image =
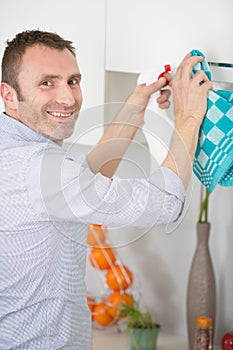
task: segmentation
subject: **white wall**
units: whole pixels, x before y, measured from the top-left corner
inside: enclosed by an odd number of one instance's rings
[[[136,74],[152,69],[159,73],[164,64],[170,63],[174,69],[186,53],[192,49],[198,49],[206,54],[208,61],[228,62],[233,64],[233,46],[228,44],[232,42],[233,36],[233,4],[232,0],[213,1],[203,0],[198,0],[194,2],[183,0],[170,1],[154,0],[137,1],[133,0],[120,1],[114,0],[107,0],[106,64],[106,68],[112,75],[121,76],[123,72]],[[110,236],[116,244],[126,245],[118,250],[126,264],[132,267],[139,282],[143,301],[150,309],[166,331],[186,336],[186,297],[188,276],[196,243],[196,223],[198,219],[200,196],[200,184],[194,176],[189,188],[189,197],[186,215],[180,224],[173,233],[169,235],[165,233],[162,227],[150,230],[148,234],[130,244],[126,244],[133,236],[137,237],[141,234],[139,230],[128,230],[110,231]],[[231,252],[233,244],[232,228],[233,224],[232,206],[233,202],[233,188],[223,188],[218,186],[210,198],[210,208],[209,219],[211,223],[211,233],[209,243],[215,271],[217,288],[217,304],[216,341],[220,342],[222,335],[233,328],[233,281],[232,276],[233,256]],[[233,82],[233,69],[214,74],[218,79]],[[114,89],[121,91],[121,83],[116,77]],[[127,167],[119,173],[126,175]],[[128,176],[135,174],[129,171]]]
[[[105,0],[87,0],[68,0],[64,1],[48,0],[26,0],[14,1],[2,0],[0,6],[1,17],[0,44],[0,55],[2,56],[6,40],[13,38],[17,32],[29,29],[37,29],[52,31],[56,32],[63,37],[74,42],[77,52],[77,57],[82,76],[82,87],[84,100],[82,109],[84,110],[103,103],[104,99],[104,75],[105,53]],[[83,141],[88,143],[94,143],[99,136],[99,132],[98,135],[90,135]],[[1,110],[5,109],[1,100]],[[103,122],[103,116],[100,116],[100,122]]]

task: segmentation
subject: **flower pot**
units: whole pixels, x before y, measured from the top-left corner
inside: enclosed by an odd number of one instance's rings
[[[156,349],[158,333],[159,333],[159,325],[154,328],[147,329],[139,328],[133,328],[130,330],[131,350],[154,350]]]

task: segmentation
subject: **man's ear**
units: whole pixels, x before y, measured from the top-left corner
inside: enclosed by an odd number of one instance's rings
[[[2,82],[0,87],[1,91],[1,95],[7,109],[16,110],[18,107],[18,100],[17,95],[15,89],[11,87],[8,83]]]

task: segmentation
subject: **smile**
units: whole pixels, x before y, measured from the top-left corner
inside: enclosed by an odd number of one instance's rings
[[[48,112],[48,114],[52,115],[54,117],[63,118],[67,118],[72,116],[73,114],[73,112],[66,113],[62,112]]]

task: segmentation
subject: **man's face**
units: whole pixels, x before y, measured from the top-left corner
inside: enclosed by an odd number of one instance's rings
[[[80,85],[81,76],[77,62],[75,58],[69,50],[65,49],[61,51],[40,45],[36,45],[27,49],[23,57],[21,68],[18,77],[18,83],[23,100],[19,102],[17,111],[17,119],[42,135],[53,140],[59,144],[66,138],[72,134],[75,124],[82,102],[82,95]]]

